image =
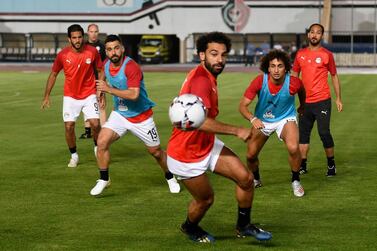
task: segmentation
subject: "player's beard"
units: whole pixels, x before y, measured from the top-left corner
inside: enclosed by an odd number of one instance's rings
[[[321,41],[320,39],[310,39],[309,41],[310,45],[315,46],[319,45]]]
[[[121,61],[122,57],[123,56],[114,55],[110,58],[109,58],[112,63],[115,64],[119,63]]]
[[[74,43],[71,42],[72,47],[77,50],[80,50],[82,48],[83,44],[82,42],[78,42]]]
[[[205,66],[208,71],[210,71],[213,76],[217,77],[223,70],[225,66],[225,64],[221,63],[219,63],[211,65],[209,62],[205,61]],[[215,68],[216,66],[220,66],[216,68]]]

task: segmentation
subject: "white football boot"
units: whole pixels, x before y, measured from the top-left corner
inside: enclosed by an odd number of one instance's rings
[[[304,196],[304,190],[300,182],[296,180],[292,182],[292,186],[293,192],[296,197],[300,197]]]
[[[107,181],[100,179],[99,179],[95,182],[97,182],[95,186],[91,189],[90,193],[92,196],[96,196],[101,194],[105,188],[109,187],[111,183],[110,179]]]
[[[76,156],[78,157],[72,156],[71,157],[71,158],[68,164],[68,167],[74,168],[77,167],[79,160],[79,158],[77,154]]]

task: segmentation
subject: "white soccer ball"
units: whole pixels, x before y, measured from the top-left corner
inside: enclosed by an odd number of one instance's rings
[[[169,108],[169,117],[173,126],[177,128],[185,131],[194,130],[200,127],[203,123],[206,117],[206,109],[201,100],[198,96],[191,94],[184,94],[180,96],[175,98],[174,99]]]

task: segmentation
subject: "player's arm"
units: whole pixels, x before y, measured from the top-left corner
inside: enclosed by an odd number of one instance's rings
[[[138,99],[140,92],[140,88],[135,87],[131,87],[125,90],[121,90],[110,86],[106,81],[102,80],[97,80],[96,83],[97,89],[98,91],[108,93],[115,96],[125,99],[134,101]]]
[[[219,134],[232,135],[236,136],[244,141],[246,141],[250,138],[251,134],[251,129],[242,127],[235,126],[228,124],[223,123],[212,118],[207,117],[203,124],[202,125],[199,129],[210,133]]]
[[[253,99],[250,99],[244,96],[244,97],[241,98],[239,105],[239,111],[244,118],[249,121],[254,128],[259,129],[264,127],[263,122],[251,113],[248,107],[252,103]]]
[[[336,104],[338,112],[341,112],[343,108],[343,106],[341,98],[341,89],[340,82],[339,78],[337,74],[333,74],[335,75],[331,75],[332,84],[333,86],[336,97]]]
[[[298,57],[299,53],[297,53],[295,58],[294,61],[291,72],[291,76],[293,76],[298,78],[300,74],[300,66],[298,61]]]
[[[50,94],[55,84],[58,73],[58,72],[51,71],[51,72],[48,78],[45,89],[44,96],[41,107],[41,109],[48,108],[50,107]]]

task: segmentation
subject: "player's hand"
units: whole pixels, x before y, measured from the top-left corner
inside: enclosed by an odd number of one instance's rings
[[[343,105],[341,100],[340,99],[336,99],[336,104],[338,112],[341,112],[343,109]]]
[[[49,98],[44,98],[41,105],[41,109],[49,108],[51,103]]]
[[[253,127],[256,129],[262,129],[264,128],[264,124],[263,123],[260,119],[257,118],[253,121],[252,126]]]
[[[110,86],[105,82],[107,81],[101,80],[96,80],[96,85],[97,91],[104,92],[109,92],[110,88]]]
[[[241,139],[245,142],[251,137],[251,128],[246,128],[240,127],[239,129],[238,127],[237,133],[237,137]]]

